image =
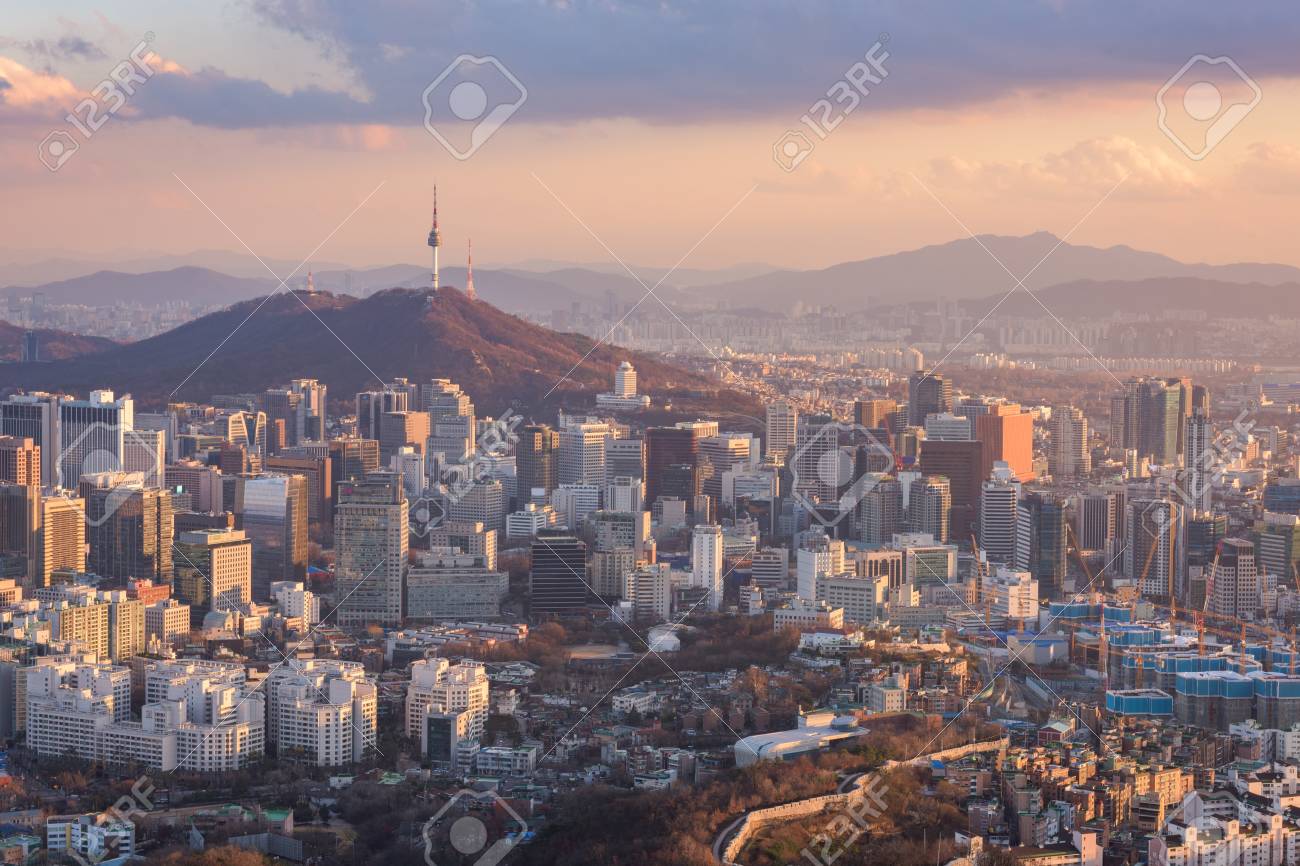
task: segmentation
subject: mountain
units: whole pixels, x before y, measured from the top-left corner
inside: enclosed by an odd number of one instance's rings
[[[522,409],[561,406],[590,407],[597,392],[608,390],[616,364],[628,359],[636,366],[642,391],[687,413],[697,404],[701,410],[759,416],[756,404],[749,396],[722,389],[716,381],[663,362],[657,357],[604,345],[594,348],[591,337],[551,331],[508,314],[483,301],[472,301],[456,289],[437,290],[389,289],[363,298],[327,293],[282,292],[265,299],[248,300],[148,339],[109,349],[87,358],[13,368],[12,385],[83,391],[101,387],[132,393],[142,405],[160,406],[171,400],[205,400],[217,393],[252,393],[299,377],[314,377],[326,382],[336,403],[348,403],[355,392],[401,375],[416,381],[443,376],[459,383],[485,413],[497,413],[512,405]]]
[[[29,253],[23,260],[0,263],[0,285],[33,286],[85,276],[106,269],[122,273],[137,274],[188,267],[205,268],[234,276],[260,279],[270,277],[263,262],[278,274],[291,273],[300,262],[264,256],[260,262],[245,250],[198,250],[183,254],[157,253],[135,254],[122,258],[100,255],[93,258],[48,251]],[[302,267],[303,273],[310,266],[321,269],[346,267],[336,263],[315,261]]]
[[[480,269],[476,269],[476,291],[480,298],[503,310],[513,313],[542,313],[570,307],[574,303],[590,302],[595,299],[538,273],[504,270]],[[426,288],[430,280],[430,265],[393,265],[370,269],[325,271],[313,275],[317,289],[365,296],[377,290],[396,287],[418,289]],[[465,269],[458,267],[440,268],[440,279],[445,285],[464,285]]]
[[[80,335],[52,329],[35,329],[38,345],[39,357],[44,361],[64,360],[100,352],[121,345],[107,338]],[[22,356],[22,344],[28,329],[0,320],[0,362],[18,362]],[[7,368],[0,380],[8,378],[11,370]]]
[[[1123,313],[1144,313],[1156,315],[1169,310],[1202,310],[1212,316],[1300,318],[1300,283],[1291,282],[1274,285],[1256,282],[1242,283],[1192,277],[1161,277],[1141,280],[1081,280],[1050,286],[1033,292],[1054,314],[1065,317],[1093,317],[1100,311]],[[998,308],[999,315],[1043,315],[1041,306],[1026,294],[1018,292],[1009,296]],[[1007,293],[962,303],[963,308],[972,315],[983,315]]]
[[[68,304],[104,305],[119,301],[154,306],[168,301],[183,300],[204,305],[216,305],[263,295],[277,287],[277,281],[233,276],[204,268],[186,266],[169,270],[143,273],[130,273],[118,271],[99,271],[88,275],[31,287],[11,287],[0,290],[0,296],[11,298],[26,298],[39,291],[47,303]]]
[[[691,295],[726,305],[746,304],[789,313],[796,298],[805,305],[833,305],[847,310],[861,309],[875,303],[894,303],[941,298],[970,299],[1008,291],[1044,257],[1048,257],[1024,284],[1031,290],[1081,280],[1139,280],[1163,277],[1187,277],[1242,283],[1275,284],[1300,281],[1300,269],[1283,265],[1245,263],[1224,265],[1187,264],[1162,255],[1120,246],[1100,248],[1064,243],[1050,233],[1040,232],[1022,237],[985,235],[859,261],[843,263],[819,270],[781,271],[696,289]],[[1016,277],[1010,276],[983,247],[987,247]]]

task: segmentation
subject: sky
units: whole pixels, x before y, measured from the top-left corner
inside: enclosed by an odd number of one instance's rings
[[[756,262],[791,268],[820,267],[983,233],[1017,235],[1043,230],[1092,246],[1128,245],[1192,261],[1300,261],[1291,221],[1300,184],[1300,15],[1290,3],[1148,2],[767,2],[760,0],[377,2],[258,0],[181,4],[149,0],[15,4],[4,0],[0,41],[0,261],[72,256],[112,261],[150,254],[226,248],[296,262],[305,258],[360,266],[426,260],[432,186],[438,183],[444,264],[459,264],[472,236],[476,263],[491,265],[540,259],[709,268]]]

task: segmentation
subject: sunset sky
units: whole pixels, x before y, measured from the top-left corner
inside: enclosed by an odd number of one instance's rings
[[[485,266],[538,258],[607,263],[611,257],[592,234],[631,263],[670,266],[697,244],[684,266],[711,267],[747,262],[811,268],[964,237],[966,231],[1014,235],[1047,230],[1087,245],[1125,244],[1193,261],[1276,261],[1300,265],[1293,206],[1300,191],[1300,57],[1294,4],[1005,2],[773,3],[750,0],[635,2],[214,2],[105,2],[6,5],[0,55],[0,172],[5,198],[0,260],[91,254],[107,262],[142,254],[240,247],[214,213],[261,255],[299,261],[374,192],[314,258],[357,266],[424,261],[431,185],[439,183],[445,264],[460,264],[468,235]],[[469,159],[457,160],[424,127],[423,91],[460,53],[497,58],[528,91],[522,106]],[[1196,54],[1231,57],[1260,88],[1260,101],[1203,160],[1190,159],[1158,126],[1156,94]],[[38,159],[38,144],[148,33],[157,72],[56,172]],[[793,172],[773,160],[773,144],[834,87],[884,33],[887,74]],[[1178,81],[1170,111],[1192,128]],[[1250,99],[1249,85],[1222,88],[1226,104]]]

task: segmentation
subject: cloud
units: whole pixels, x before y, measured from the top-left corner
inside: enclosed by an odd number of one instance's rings
[[[1156,148],[1145,148],[1128,138],[1116,136],[1082,141],[1063,151],[1046,154],[1032,160],[1015,162],[966,160],[958,158],[934,159],[930,164],[930,179],[937,186],[970,188],[974,186],[992,191],[1025,192],[1051,196],[1102,195],[1124,180],[1123,186],[1117,193],[1125,196],[1161,199],[1181,197],[1199,190],[1203,182],[1188,166]]]
[[[820,0],[796,4],[767,0],[583,0],[543,3],[520,0],[451,0],[428,7],[386,0],[358,4],[347,0],[249,0],[252,13],[263,24],[310,41],[357,86],[351,94],[312,86],[282,93],[261,82],[210,69],[150,91],[140,107],[152,116],[179,117],[218,128],[331,123],[418,125],[421,121],[420,93],[455,57],[463,53],[496,56],[529,88],[529,99],[518,120],[556,122],[631,117],[656,124],[763,117],[776,113],[799,115],[844,77],[883,33],[889,33],[889,79],[873,91],[863,111],[962,106],[1023,94],[1059,98],[1066,90],[1097,91],[1116,84],[1148,86],[1153,93],[1192,53],[1212,44],[1215,53],[1230,53],[1255,77],[1300,74],[1300,57],[1294,50],[1296,20],[1292,3],[1272,0],[1252,4],[1249,15],[1235,14],[1210,0],[1154,0],[1150,3],[996,0],[980,3],[951,0],[920,5],[899,0],[849,4]]]
[[[96,44],[82,37],[74,35],[66,35],[52,39],[21,40],[0,38],[0,49],[22,51],[34,57],[40,57],[48,61],[68,61],[105,60],[108,55]]]
[[[1255,142],[1247,150],[1247,156],[1237,165],[1234,178],[1237,185],[1249,191],[1271,195],[1293,195],[1300,192],[1300,149],[1294,146]]]
[[[33,70],[8,57],[0,56],[0,119],[23,119],[36,118],[45,119],[65,113],[80,95],[79,89],[69,80],[59,75]]]

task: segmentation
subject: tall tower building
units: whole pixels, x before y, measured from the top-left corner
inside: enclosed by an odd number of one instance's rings
[[[56,463],[60,448],[56,438],[58,429],[58,397],[44,392],[13,395],[0,402],[0,435],[31,439],[40,450],[41,458],[41,487],[55,486],[57,479]]]
[[[1179,505],[1166,499],[1133,499],[1127,506],[1126,527],[1127,544],[1124,549],[1124,574],[1136,582],[1140,596],[1161,599],[1168,599],[1172,576],[1175,595],[1179,593],[1177,581],[1186,547],[1186,533],[1183,528],[1183,510]]]
[[[932,414],[951,413],[953,409],[952,382],[941,375],[933,372],[918,371],[909,378],[909,423],[913,426],[923,426],[927,415]]]
[[[401,626],[404,597],[403,580],[406,568],[409,538],[408,508],[400,477],[391,472],[377,472],[360,481],[342,483],[339,487],[335,523],[337,562],[338,621],[341,627],[373,624]]]
[[[1064,597],[1067,559],[1066,502],[1046,493],[1032,492],[1023,497],[1018,504],[1018,523],[1016,533],[1016,553],[1015,568],[1029,572],[1038,583],[1041,593],[1048,598],[1057,599]]]
[[[541,424],[521,427],[515,447],[516,465],[516,496],[520,507],[530,501],[532,489],[542,489],[548,493],[556,487],[556,461],[560,446],[559,434],[547,425]]]
[[[1070,406],[1059,405],[1052,408],[1050,429],[1051,439],[1049,454],[1049,468],[1054,479],[1061,480],[1086,475],[1091,471],[1091,457],[1088,447],[1088,422],[1081,409]]]
[[[437,196],[436,184],[434,185],[433,196],[432,225],[426,241],[432,252],[431,286],[435,290],[439,288],[439,251],[441,244],[438,221]]]
[[[947,544],[950,534],[950,514],[952,503],[950,480],[943,476],[928,476],[915,481],[910,486],[907,509],[909,531],[931,534],[937,543]]]
[[[1229,617],[1253,618],[1260,609],[1260,575],[1257,567],[1254,547],[1248,539],[1228,538],[1220,543],[1218,559],[1213,576],[1213,585],[1209,600],[1210,611]]]
[[[1199,512],[1211,510],[1212,469],[1215,456],[1211,448],[1214,436],[1207,411],[1199,407],[1194,409],[1191,416],[1187,418],[1185,439],[1186,445],[1186,466],[1189,489],[1185,492],[1190,496],[1192,509]]]
[[[116,399],[113,391],[97,390],[91,392],[87,400],[60,400],[58,417],[60,449],[57,465],[58,485],[68,489],[75,489],[83,472],[120,471],[126,464],[126,432],[134,429],[133,399],[128,395]]]
[[[778,457],[784,459],[789,451],[795,444],[798,419],[798,411],[789,401],[777,401],[766,408],[766,434],[764,454],[769,457]]]
[[[173,508],[170,490],[147,488],[127,480],[123,473],[83,474],[80,489],[85,501],[90,570],[99,576],[124,579],[130,577],[146,579],[159,583],[171,583],[173,572]]]
[[[979,542],[989,560],[996,563],[1011,564],[1015,561],[1018,520],[1017,505],[1021,488],[1008,467],[997,467],[994,472],[994,477],[982,485],[980,509]]]
[[[559,432],[558,484],[603,485],[605,476],[605,452],[606,440],[612,437],[613,433],[608,424],[601,422],[584,422],[567,423]]]
[[[270,599],[270,584],[279,581],[302,582],[306,579],[308,498],[307,479],[302,475],[267,474],[243,480],[244,494],[240,525],[253,545],[253,571],[252,578],[253,600],[262,601]]]
[[[998,461],[1006,462],[1018,481],[1027,482],[1035,478],[1033,467],[1033,420],[1030,414],[1021,410],[1017,404],[991,405],[989,412],[974,417],[975,438],[982,443],[982,476],[985,480],[991,476],[993,468]]]
[[[723,581],[723,535],[721,526],[700,524],[693,527],[691,552],[692,572],[692,586],[709,590],[708,603],[709,609],[716,612],[721,608],[724,590]]]
[[[628,361],[624,360],[615,371],[613,394],[617,397],[630,397],[637,394],[637,378],[635,369]]]

